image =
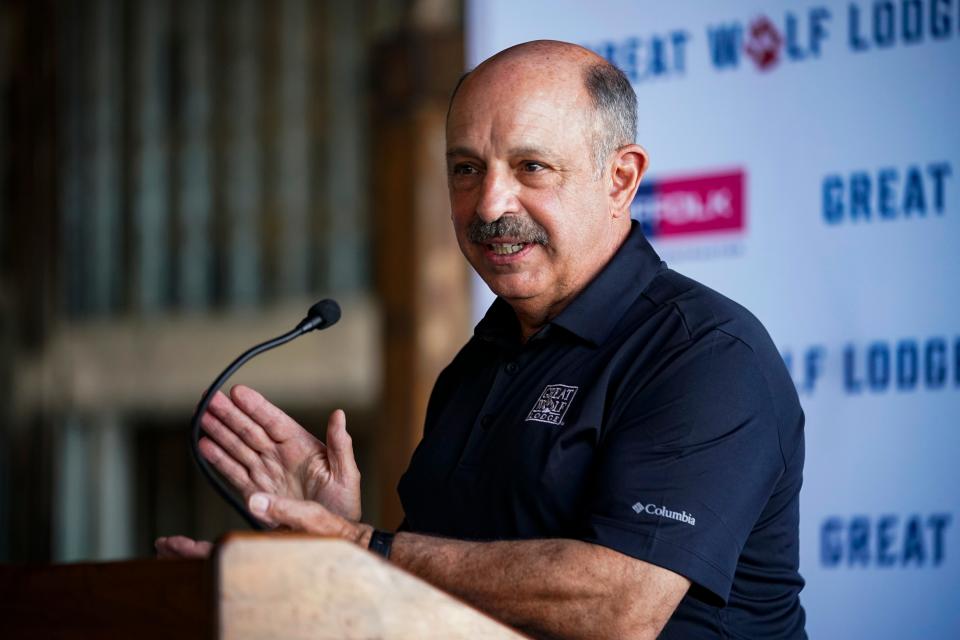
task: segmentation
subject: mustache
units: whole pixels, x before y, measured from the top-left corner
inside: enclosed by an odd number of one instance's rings
[[[475,217],[468,227],[467,232],[468,239],[476,243],[485,243],[496,238],[511,238],[523,243],[547,245],[549,238],[546,230],[530,218],[510,215],[500,218],[492,222],[485,222]]]

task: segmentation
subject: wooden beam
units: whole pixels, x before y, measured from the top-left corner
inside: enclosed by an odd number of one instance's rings
[[[396,527],[403,517],[395,487],[421,437],[427,399],[437,376],[469,335],[469,271],[456,243],[449,218],[446,184],[444,129],[448,97],[463,67],[462,33],[457,29],[427,33],[405,33],[375,49],[373,57],[374,87],[371,165],[375,167],[374,203],[377,256],[377,288],[382,303],[385,358],[381,432],[376,442],[381,501],[380,518],[387,527]]]
[[[41,351],[22,353],[15,369],[14,407],[21,418],[42,411],[61,413],[72,411],[176,412],[188,417],[202,392],[222,369],[247,348],[294,328],[314,300],[306,298],[243,314],[231,312],[158,316],[147,319],[125,316],[62,324],[55,329]],[[297,342],[260,357],[246,365],[230,382],[250,384],[284,409],[323,406],[372,407],[379,393],[380,376],[379,315],[373,301],[363,295],[340,299],[344,319],[326,331],[303,336]]]

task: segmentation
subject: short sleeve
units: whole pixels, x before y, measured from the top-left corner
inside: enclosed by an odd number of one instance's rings
[[[698,586],[692,592],[714,604],[727,601],[739,557],[749,535],[785,469],[774,405],[763,369],[749,346],[716,328],[680,346],[661,359],[656,371],[639,377],[634,389],[628,379],[621,388],[622,400],[615,399],[601,437],[598,465],[590,497],[584,539],[681,574]]]

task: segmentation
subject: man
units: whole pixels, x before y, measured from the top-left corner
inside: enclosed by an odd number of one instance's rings
[[[446,128],[452,220],[462,252],[498,298],[433,390],[422,440],[398,488],[407,518],[392,543],[391,561],[520,629],[541,636],[579,638],[805,637],[798,567],[798,502],[803,460],[803,418],[791,380],[765,330],[747,311],[705,287],[666,269],[630,218],[630,206],[648,161],[635,139],[636,98],[625,76],[591,52],[571,44],[542,41],[515,46],[486,61],[464,78],[452,99]],[[359,479],[342,411],[331,416],[326,447],[252,390],[236,386],[229,397],[218,395],[204,421],[203,454],[247,497],[251,512],[268,522],[355,541],[362,546],[385,539],[360,520]],[[171,537],[157,542],[162,555],[208,553],[209,544]]]

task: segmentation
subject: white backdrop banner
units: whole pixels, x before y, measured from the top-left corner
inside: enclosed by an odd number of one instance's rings
[[[801,571],[808,584],[802,594],[811,638],[960,638],[960,280],[960,0],[748,1],[670,3],[478,0],[467,3],[468,66],[512,44],[539,38],[567,40],[589,47],[625,70],[639,95],[639,142],[650,152],[651,167],[632,208],[661,256],[674,268],[717,289],[752,310],[770,331],[794,377],[807,417],[807,458],[801,508]],[[492,297],[478,280],[474,314],[479,319]]]

